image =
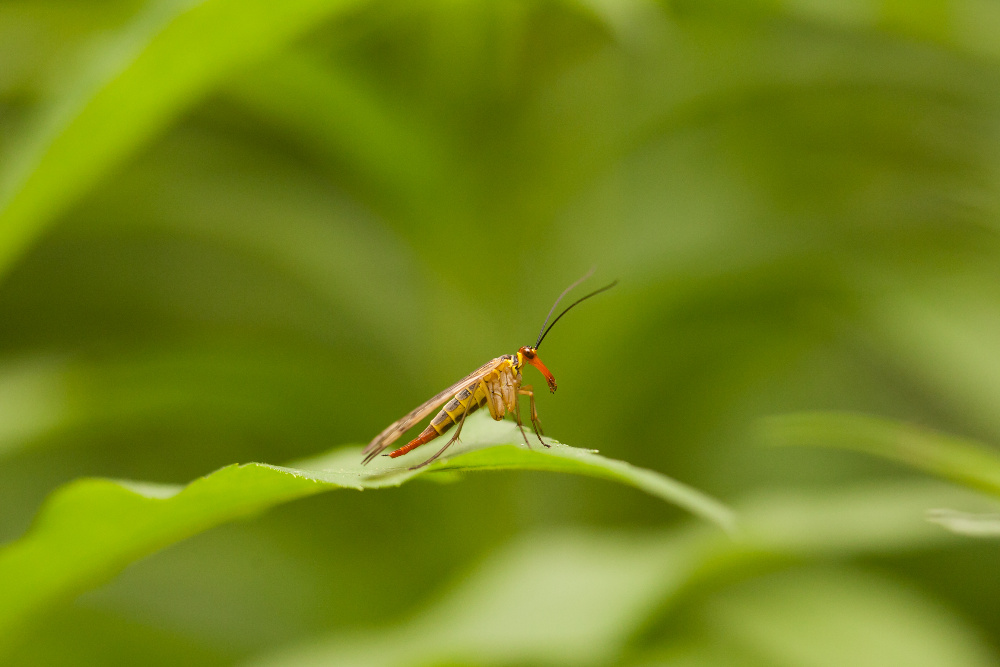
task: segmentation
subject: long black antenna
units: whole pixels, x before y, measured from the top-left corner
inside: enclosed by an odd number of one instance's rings
[[[561,318],[570,310],[581,302],[609,289],[618,284],[618,279],[611,283],[595,291],[590,293],[574,302],[560,313],[546,329],[544,324],[534,348],[537,349],[547,334]],[[556,302],[556,305],[566,293],[590,275],[593,271],[593,268],[588,274],[576,282],[568,288],[563,293]],[[555,309],[555,304],[549,314]],[[546,322],[549,320],[547,316]]]
[[[538,338],[538,342],[535,347],[537,347],[544,335],[545,330],[551,316],[563,297],[574,288],[592,275],[596,267],[592,267],[586,274],[574,282],[561,293],[557,298],[547,315],[540,330]]]

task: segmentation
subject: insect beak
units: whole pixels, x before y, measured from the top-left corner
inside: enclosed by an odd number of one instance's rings
[[[543,375],[545,377],[549,387],[550,392],[554,393],[558,387],[554,377],[537,355],[530,357],[525,357],[526,362],[536,367]]]

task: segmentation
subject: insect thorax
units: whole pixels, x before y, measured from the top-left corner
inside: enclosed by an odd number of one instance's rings
[[[491,400],[489,405],[491,416],[495,419],[501,419],[506,412],[516,410],[517,391],[521,382],[521,374],[513,355],[504,355],[493,373],[484,380],[486,390],[490,395]]]

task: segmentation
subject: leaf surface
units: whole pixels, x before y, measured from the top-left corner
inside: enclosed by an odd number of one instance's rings
[[[358,446],[339,448],[326,455],[284,467],[258,463],[228,466],[182,487],[104,479],[81,479],[61,487],[49,497],[26,535],[0,549],[0,647],[13,639],[24,622],[51,605],[108,581],[133,561],[221,523],[248,516],[284,502],[338,488],[373,489],[396,486],[432,472],[480,470],[531,470],[573,473],[621,482],[673,503],[731,530],[734,525],[733,515],[723,504],[666,476],[551,441],[551,450],[529,450],[517,445],[516,427],[506,422],[496,423],[483,417],[466,423],[467,441],[454,449],[456,455],[413,472],[405,467],[430,455],[420,449],[400,461],[383,457],[363,468]]]
[[[985,444],[901,422],[848,413],[812,412],[771,418],[764,423],[764,435],[767,440],[776,444],[830,447],[858,451],[895,461],[1000,498],[1000,455]]]
[[[370,619],[357,619],[358,628],[345,629],[324,638],[312,639],[249,661],[255,667],[342,665],[374,667],[403,667],[434,664],[625,664],[629,645],[659,614],[668,613],[682,598],[696,603],[682,605],[685,617],[691,617],[691,607],[703,607],[714,636],[732,636],[745,657],[749,649],[771,659],[763,664],[804,664],[776,660],[803,649],[804,640],[780,636],[779,621],[792,614],[798,622],[797,632],[823,638],[827,613],[821,606],[804,615],[799,607],[810,600],[770,599],[770,587],[760,596],[770,615],[742,628],[734,616],[756,588],[759,575],[805,558],[909,551],[952,542],[955,538],[923,521],[926,504],[945,503],[964,505],[982,500],[973,494],[934,481],[913,480],[903,483],[864,486],[821,493],[799,491],[767,494],[739,506],[741,534],[735,541],[698,526],[642,534],[559,530],[524,535],[490,557],[440,596],[436,603],[397,624],[373,626]],[[924,665],[950,650],[953,658],[944,664],[979,666],[990,662],[977,659],[983,650],[978,638],[960,623],[950,623],[937,630],[923,620],[942,616],[930,599],[904,599],[909,614],[899,623],[891,614],[852,623],[849,615],[863,609],[868,597],[851,589],[835,599],[843,604],[829,611],[829,618],[854,640],[839,648],[827,646],[826,664],[855,664],[841,659],[863,655],[864,623],[870,623],[885,635],[877,645],[889,655],[906,655],[912,624],[923,634],[915,650],[928,650]],[[821,585],[827,580],[822,576],[799,576],[803,584]],[[731,658],[719,664],[744,664],[746,659]],[[669,617],[665,627],[684,627]],[[784,583],[784,574],[764,580]],[[668,646],[678,638],[668,633]],[[674,664],[673,659],[649,664]],[[886,600],[877,609],[893,606]]]

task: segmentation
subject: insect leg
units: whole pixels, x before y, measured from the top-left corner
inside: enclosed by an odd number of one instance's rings
[[[490,381],[484,380],[483,385],[485,396],[486,404],[493,419],[498,421],[503,419],[505,412],[504,404],[500,392],[494,393],[495,381]]]
[[[455,433],[439,451],[425,461],[409,468],[409,470],[415,470],[423,467],[431,463],[443,454],[454,442],[458,440],[466,418],[470,412],[470,410],[466,410],[462,415]]]
[[[531,445],[523,428],[523,423],[520,415],[519,400],[515,399],[514,404],[516,421],[525,443],[528,448],[531,449]],[[518,387],[517,394],[525,393]],[[547,447],[544,442],[543,443],[539,437],[540,442]]]
[[[540,419],[537,412],[534,393],[531,385],[525,385],[518,388],[518,393],[529,397],[532,424],[535,430],[536,435],[543,446],[549,448],[550,446],[543,441],[541,437],[543,434]]]

